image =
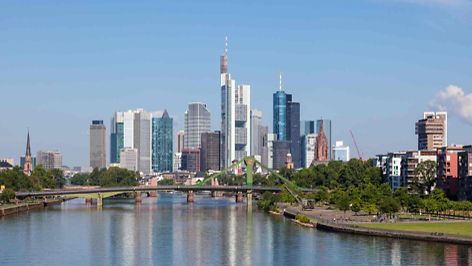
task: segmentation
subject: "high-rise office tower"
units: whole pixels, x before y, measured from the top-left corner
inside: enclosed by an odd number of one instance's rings
[[[315,156],[316,141],[317,135],[316,133],[312,133],[304,136],[303,141],[303,152],[305,155],[303,159],[304,167],[307,168],[311,166],[314,160]]]
[[[282,140],[276,140],[278,141],[273,141],[272,146],[273,144],[273,166],[272,164],[273,169],[277,169],[277,170],[285,166],[287,155],[290,154],[290,141]]]
[[[182,151],[181,164],[181,169],[186,171],[193,172],[199,172],[201,171],[200,162],[200,149],[198,148],[186,148]]]
[[[425,112],[423,115],[423,119],[416,121],[416,133],[418,136],[418,150],[435,150],[447,146],[447,112]]]
[[[221,132],[223,167],[230,166],[233,160],[239,160],[250,154],[251,148],[250,113],[251,108],[250,101],[250,85],[240,85],[236,88],[236,82],[232,79],[228,69],[227,40],[224,54],[220,58],[220,72],[221,104]]]
[[[300,135],[302,136],[315,133],[316,132],[315,121],[313,120],[303,120],[305,121],[301,121],[300,126]]]
[[[326,137],[328,148],[328,159],[326,160],[331,160],[332,158],[332,148],[331,150],[332,144],[332,125],[331,120],[327,119],[321,119],[316,121],[316,132],[319,136],[321,125],[322,124],[323,125],[323,129],[325,137]]]
[[[33,160],[31,155],[30,140],[29,132],[28,130],[27,138],[27,142],[26,151],[24,159],[23,170],[25,175],[29,176],[33,170]],[[13,166],[13,163],[12,164]]]
[[[251,111],[251,155],[256,156],[261,156],[261,158],[263,158],[264,150],[264,138],[265,138],[268,131],[268,130],[267,126],[263,126],[262,123],[262,112],[255,109]]]
[[[273,131],[277,136],[277,140],[287,140],[287,105],[288,97],[291,102],[291,94],[286,94],[282,87],[282,77],[280,74],[280,81],[279,90],[273,94]]]
[[[168,113],[166,109],[161,117],[152,117],[152,167],[153,171],[158,172],[164,172],[173,170],[173,120]]]
[[[181,153],[184,147],[184,141],[185,135],[183,130],[180,130],[177,134],[177,138],[176,142],[177,144],[177,148],[176,153]]]
[[[279,90],[273,94],[273,122],[274,132],[277,136],[278,141],[290,141],[290,151],[293,164],[296,169],[302,166],[301,153],[300,123],[300,103],[292,101],[292,94],[286,94],[282,87],[282,76],[280,76]]]
[[[106,127],[103,123],[103,120],[93,120],[89,128],[90,132],[89,137],[90,137],[89,142],[89,154],[90,164],[89,164],[92,169],[98,168],[99,169],[106,168]]]
[[[267,157],[266,162],[267,162],[266,166],[270,169],[274,169],[273,165],[274,157],[274,142],[277,141],[277,135],[274,133],[268,133],[267,136]]]
[[[211,115],[207,108],[205,104],[201,103],[191,103],[188,105],[188,109],[185,113],[185,129],[184,148],[194,149],[200,147],[201,143],[201,134],[203,133],[210,132],[211,128]]]
[[[41,150],[37,152],[37,165],[42,165],[44,169],[62,169],[62,155],[59,151],[47,150]]]
[[[219,131],[203,133],[201,137],[200,161],[200,167],[202,171],[212,170],[217,171],[221,169],[220,164],[221,160],[221,156],[220,139],[221,134]]]
[[[110,163],[119,163],[120,161],[120,152],[121,150],[124,146],[124,113],[122,112],[116,112],[113,118],[112,118],[110,130]]]
[[[301,148],[300,125],[300,103],[296,102],[291,102],[291,101],[287,103],[287,140],[291,141],[290,148],[292,162],[295,168],[298,168],[302,167],[301,156]]]
[[[151,118],[151,114],[147,112],[142,109],[139,109],[134,112],[133,135],[133,146],[138,152],[138,171],[139,171],[146,175],[151,173],[151,145],[152,141]],[[125,130],[125,141],[127,137]],[[125,129],[126,127],[126,119],[125,121]],[[125,142],[125,147],[127,147],[126,144]]]

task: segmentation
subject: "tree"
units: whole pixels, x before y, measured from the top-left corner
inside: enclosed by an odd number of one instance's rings
[[[401,207],[406,207],[408,204],[408,200],[410,199],[410,195],[408,195],[408,192],[406,188],[403,187],[398,189],[393,193],[394,198],[400,202]]]
[[[351,206],[351,211],[353,211],[357,216],[357,214],[361,209],[361,203],[360,199],[356,199],[354,200],[353,201],[353,202]]]
[[[386,214],[387,214],[391,217],[392,215],[400,210],[400,204],[394,198],[389,196],[390,197],[384,197],[380,203],[379,208],[380,212]]]
[[[370,215],[375,214],[373,213],[377,213],[378,210],[376,205],[372,203],[367,203],[369,204],[364,205],[362,209],[364,212],[369,214]]]
[[[411,213],[419,213],[424,206],[423,202],[420,196],[416,194],[412,194],[414,195],[409,195],[408,199],[407,197],[406,205],[407,211]]]
[[[63,170],[59,169],[52,169],[51,172],[55,184],[54,187],[57,188],[63,188],[66,182],[66,180],[64,177],[64,175]]]
[[[418,164],[415,170],[415,175],[413,179],[413,188],[420,194],[430,194],[432,189],[435,185],[437,173],[436,172],[436,163],[433,161],[427,160],[429,161],[424,161]]]
[[[1,194],[0,195],[0,201],[6,203],[11,202],[9,201],[15,198],[15,191],[13,189],[9,188],[5,188]]]
[[[158,185],[174,185],[175,183],[173,179],[163,179],[159,181],[158,180]]]
[[[341,193],[337,199],[336,202],[336,207],[345,213],[346,211],[350,209],[350,201],[349,197],[345,192],[341,192]]]

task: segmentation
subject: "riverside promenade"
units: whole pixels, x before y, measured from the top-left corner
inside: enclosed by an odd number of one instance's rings
[[[371,216],[354,216],[348,213],[345,214],[339,211],[320,208],[318,209],[305,211],[301,210],[297,207],[291,206],[280,206],[283,211],[285,216],[293,219],[298,214],[302,214],[310,218],[317,229],[325,231],[334,232],[356,234],[367,236],[384,237],[391,238],[439,242],[472,246],[472,237],[463,235],[441,233],[439,232],[421,232],[401,230],[395,230],[365,227],[361,224],[375,224],[370,222]]]

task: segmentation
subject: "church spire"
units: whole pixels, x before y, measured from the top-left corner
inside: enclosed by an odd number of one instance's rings
[[[27,156],[31,156],[30,142],[30,138],[29,131],[28,129],[27,138],[27,143],[25,157]]]

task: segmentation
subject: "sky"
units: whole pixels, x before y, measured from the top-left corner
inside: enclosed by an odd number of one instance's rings
[[[416,148],[415,121],[421,118],[424,111],[445,110],[449,112],[449,143],[471,144],[472,106],[472,2],[468,0],[359,0],[355,1],[269,0],[254,1],[250,0],[226,1],[221,0],[109,1],[28,1],[2,0],[0,6],[0,157],[13,157],[18,162],[25,151],[27,129],[31,134],[32,153],[42,149],[59,149],[63,154],[64,164],[70,166],[88,166],[88,129],[92,119],[104,120],[108,127],[114,112],[140,108],[150,111],[167,110],[174,119],[175,130],[183,129],[183,116],[189,102],[206,102],[212,115],[212,127],[219,130],[220,118],[219,57],[223,52],[225,35],[229,40],[229,71],[238,84],[250,84],[252,88],[252,107],[262,111],[265,123],[272,129],[272,93],[277,91],[281,72],[285,90],[301,103],[301,120],[332,119],[333,140],[343,140],[350,146],[353,157],[357,154],[348,130],[354,131],[361,152],[368,156],[386,152]]]

